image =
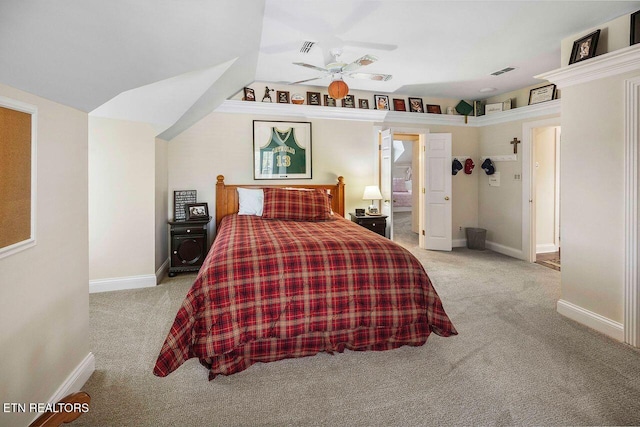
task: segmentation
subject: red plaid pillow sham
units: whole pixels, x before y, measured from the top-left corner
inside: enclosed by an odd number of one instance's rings
[[[322,221],[331,219],[331,206],[328,195],[326,191],[317,189],[307,191],[303,191],[292,189],[264,188],[264,201],[262,218],[267,219],[293,220],[296,221]]]

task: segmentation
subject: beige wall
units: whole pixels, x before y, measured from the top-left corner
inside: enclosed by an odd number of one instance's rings
[[[155,275],[155,173],[155,131],[150,124],[103,118],[89,117],[89,124],[89,272],[91,280],[138,276]]]
[[[535,163],[535,197],[536,219],[535,223],[536,231],[536,244],[538,248],[538,252],[545,251],[550,252],[553,245],[555,251],[556,230],[556,212],[555,208],[556,198],[556,133],[557,127],[534,128],[532,138]]]
[[[199,202],[207,202],[211,213],[215,213],[215,191],[216,175],[223,174],[226,182],[244,184],[253,182],[253,115],[212,113],[173,140],[169,144],[169,194],[176,190],[196,189]],[[355,208],[365,207],[367,203],[362,200],[362,192],[365,186],[374,182],[374,165],[376,160],[373,139],[373,127],[371,123],[336,120],[312,120],[312,172],[313,176],[311,180],[281,180],[277,183],[328,183],[337,182],[337,176],[345,176],[346,210],[351,213]],[[260,120],[292,120],[285,117],[260,117]],[[173,219],[173,201],[169,200],[168,215]],[[274,181],[259,180],[260,184]]]
[[[487,240],[517,251],[522,251],[522,181],[514,179],[516,174],[522,175],[522,149],[519,145],[516,161],[494,161],[496,172],[500,172],[501,183],[499,187],[489,187],[489,177],[484,171],[480,174],[478,191],[479,203],[478,213],[479,227],[487,229]],[[480,128],[480,157],[485,156],[506,155],[513,154],[513,147],[510,143],[515,137],[522,142],[523,132],[523,124],[532,121],[541,121],[555,116],[544,116],[529,120],[518,120],[511,122],[487,126]]]
[[[253,183],[252,155],[253,145],[252,122],[255,117],[250,115],[213,113],[171,141],[169,145],[169,195],[175,190],[197,189],[199,201],[208,202],[212,213],[215,205],[215,184],[217,174],[223,174],[228,183]],[[377,170],[377,154],[375,143],[374,124],[365,122],[313,119],[312,123],[313,157],[313,180],[300,182],[322,183],[333,182],[339,174],[345,176],[347,213],[366,206],[367,202],[362,200],[362,192],[365,186],[375,182]],[[481,170],[477,161],[474,174],[454,177],[453,183],[453,239],[464,239],[464,232],[459,232],[459,227],[477,226],[478,201],[477,184]],[[393,128],[406,133],[433,132],[452,133],[453,154],[473,156],[474,160],[478,157],[478,128],[435,125],[427,127],[388,124]],[[260,120],[291,120],[283,117],[260,117]],[[173,217],[173,207],[171,199],[168,208],[169,217]]]
[[[88,261],[87,168],[87,114],[79,111],[0,84],[0,96],[37,106],[37,203],[36,246],[7,257],[0,260],[0,336],[0,402],[47,402],[74,370],[89,354]],[[2,426],[23,426],[32,421],[35,414],[2,414]]]
[[[640,72],[636,72],[565,88],[562,103],[561,185],[562,263],[562,299],[603,316],[616,322],[623,322],[624,229],[624,169],[625,165],[624,142],[624,79],[639,76]]]
[[[624,195],[625,183],[624,115],[625,109],[624,80],[640,76],[640,70],[564,88],[562,103],[561,184],[562,264],[562,299],[618,323],[623,323],[624,303]],[[597,55],[627,47],[629,43],[629,16],[627,15],[564,39],[561,45],[563,67],[567,66],[574,40],[597,29],[603,30],[598,46]]]
[[[159,270],[168,259],[169,248],[168,247],[168,227],[167,222],[169,218],[166,207],[170,204],[168,193],[168,142],[164,140],[157,138],[155,142],[155,266],[156,274],[163,273]]]

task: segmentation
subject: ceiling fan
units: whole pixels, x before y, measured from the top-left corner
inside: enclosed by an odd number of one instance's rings
[[[342,99],[348,92],[348,88],[343,81],[344,76],[348,77],[381,81],[389,81],[393,76],[388,74],[369,73],[355,72],[359,68],[370,64],[377,61],[377,57],[368,54],[348,64],[340,61],[338,58],[342,53],[342,49],[331,49],[330,53],[334,58],[334,62],[327,64],[324,68],[310,64],[301,62],[295,62],[292,64],[316,70],[324,73],[317,77],[312,78],[290,83],[291,84],[298,84],[331,76],[333,80],[329,88],[330,95],[336,99]],[[340,97],[341,92],[335,92],[338,97],[333,96],[331,87],[337,82],[341,82],[346,89]]]

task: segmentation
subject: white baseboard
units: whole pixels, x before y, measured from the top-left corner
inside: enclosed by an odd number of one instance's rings
[[[548,243],[550,244],[537,244],[536,247],[536,253],[550,253],[557,252],[558,250],[557,246],[552,243]]]
[[[624,328],[622,324],[614,321],[569,302],[564,300],[559,300],[557,303],[557,312],[562,315],[568,318],[595,330],[619,341],[624,341]]]
[[[466,239],[453,239],[452,242],[452,247],[466,247],[466,243],[467,243]]]
[[[77,366],[60,386],[47,402],[48,403],[56,403],[68,395],[80,391],[95,370],[95,358],[92,352],[89,352],[85,358]],[[32,421],[33,422],[42,414],[38,413]]]
[[[155,273],[150,275],[144,275],[103,279],[91,280],[89,283],[89,293],[93,293],[140,288],[157,286],[156,277]]]
[[[156,284],[160,283],[161,281],[164,277],[168,270],[170,262],[170,260],[168,257],[165,261],[156,272]]]
[[[496,243],[490,241],[486,241],[485,245],[487,249],[515,258],[525,260],[524,255],[522,249],[516,249],[509,247]]]

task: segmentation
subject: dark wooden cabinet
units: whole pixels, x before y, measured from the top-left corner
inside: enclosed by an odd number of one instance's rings
[[[168,274],[171,278],[179,272],[183,272],[198,271],[203,263],[208,251],[208,238],[207,227],[212,217],[207,218],[209,219],[185,221],[169,221],[170,239],[170,265]]]
[[[351,221],[352,221],[376,233],[386,237],[386,221],[387,215],[368,216],[370,215],[357,215],[353,213],[350,213]]]

